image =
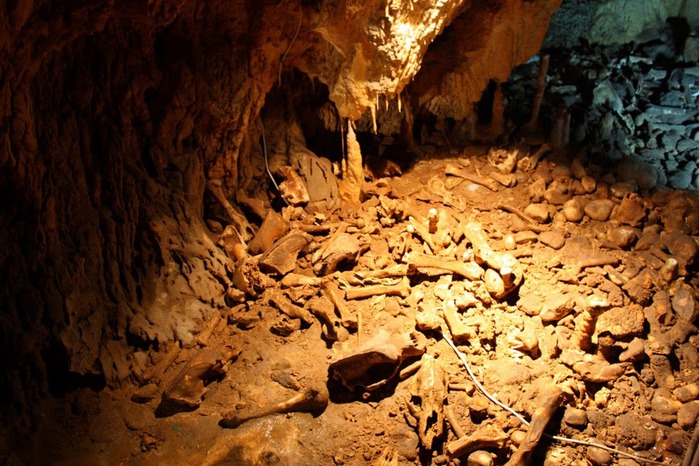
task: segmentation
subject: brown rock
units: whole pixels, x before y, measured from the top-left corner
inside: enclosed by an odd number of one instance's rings
[[[676,289],[672,298],[672,309],[679,318],[690,323],[694,321],[699,315],[699,306],[697,306],[693,288],[685,283],[681,283]]]
[[[575,222],[579,222],[584,216],[584,210],[582,204],[578,198],[572,198],[563,205],[562,211],[565,217],[568,221]]]
[[[645,319],[641,307],[636,305],[632,305],[625,308],[618,307],[610,309],[598,317],[596,328],[600,334],[608,332],[615,338],[619,339],[642,335],[643,334]]]
[[[655,391],[655,393],[651,402],[652,411],[651,414],[651,418],[657,422],[665,424],[670,424],[676,421],[677,417],[677,413],[682,406],[680,402],[673,398],[669,390],[661,388]]]
[[[699,401],[693,401],[683,405],[677,412],[677,422],[679,426],[683,429],[687,431],[691,430],[695,425],[699,416]]]
[[[568,425],[572,427],[576,427],[583,428],[587,425],[588,420],[586,411],[585,410],[569,407],[565,411],[563,417],[563,421]]]
[[[542,307],[540,315],[542,321],[546,323],[549,322],[557,321],[564,317],[572,311],[574,306],[575,300],[573,296],[567,293],[554,293],[547,296]]]
[[[609,452],[601,448],[593,447],[588,447],[587,452],[587,456],[590,461],[593,465],[599,466],[603,466],[608,465],[612,463],[612,458]],[[602,444],[601,442],[598,443]]]
[[[662,243],[678,262],[682,274],[686,273],[686,266],[694,264],[699,254],[699,246],[694,239],[678,230],[676,230],[662,236]]]
[[[605,199],[597,199],[599,200],[594,200],[585,205],[584,210],[585,212],[591,219],[599,221],[607,221],[611,214],[614,204],[611,200]]]
[[[615,424],[619,436],[622,443],[632,448],[639,450],[647,450],[655,445],[656,437],[656,429],[653,428],[649,418],[631,412],[618,416],[615,420]]]
[[[647,214],[643,200],[636,196],[627,196],[622,200],[615,213],[614,218],[623,224],[633,226],[640,226],[645,219]]]
[[[539,241],[543,244],[548,246],[556,250],[561,249],[565,244],[565,238],[561,232],[557,231],[544,231],[539,236]]]
[[[673,390],[673,394],[677,400],[683,403],[687,403],[696,399],[699,398],[699,383],[692,383],[679,387]]]
[[[581,179],[581,183],[583,188],[586,193],[590,194],[594,192],[596,192],[595,191],[597,187],[597,183],[595,179],[589,176],[586,176]]]
[[[609,232],[609,238],[612,243],[617,247],[624,250],[628,250],[633,245],[637,238],[637,233],[635,229],[631,227],[627,226],[620,226],[613,229]]]
[[[524,213],[536,221],[540,223],[546,223],[550,218],[550,214],[548,208],[545,204],[537,203],[528,205],[524,210]]]

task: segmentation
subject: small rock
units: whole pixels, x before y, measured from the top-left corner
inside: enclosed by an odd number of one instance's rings
[[[153,383],[151,383],[139,388],[131,396],[131,400],[137,403],[145,403],[149,401],[154,399],[160,395],[160,389],[158,385]]]
[[[543,244],[548,246],[556,250],[561,249],[565,244],[565,238],[561,232],[557,231],[544,231],[539,236],[539,241]]]
[[[612,458],[609,452],[601,448],[593,447],[588,447],[587,452],[587,456],[591,463],[594,465],[602,466],[612,464]]]
[[[597,187],[597,183],[595,179],[589,176],[586,176],[581,179],[581,182],[582,186],[586,193],[590,194],[594,192],[595,191]]]
[[[529,205],[525,208],[524,213],[539,223],[546,223],[550,218],[548,207],[544,204],[538,203],[534,203]]]
[[[676,388],[673,392],[673,394],[677,400],[683,403],[687,403],[696,399],[699,398],[699,383],[692,383]]]
[[[601,221],[607,221],[611,214],[614,204],[611,200],[605,199],[597,199],[589,202],[584,208],[585,214],[589,217],[594,220]]]
[[[636,250],[641,251],[647,250],[652,247],[656,247],[661,243],[660,234],[656,231],[652,229],[644,229],[644,230],[636,244]]]
[[[584,210],[582,204],[578,198],[572,198],[563,205],[562,211],[566,219],[571,222],[579,222],[584,216]]]
[[[676,421],[678,412],[682,405],[679,401],[675,400],[667,389],[659,388],[655,393],[651,402],[651,406],[652,410],[651,414],[651,418],[657,422],[665,424],[670,424]]]
[[[621,437],[621,441],[626,445],[631,448],[639,450],[647,450],[655,445],[656,437],[656,429],[652,427],[652,423],[649,418],[631,412],[617,416],[615,420],[615,424]]]
[[[677,230],[676,230],[662,236],[662,241],[664,245],[675,259],[677,259],[681,272],[685,272],[686,266],[694,264],[699,253],[699,246],[693,238]]]
[[[685,283],[681,283],[677,288],[672,299],[672,307],[676,315],[681,319],[687,322],[693,322],[699,315],[699,309],[695,301],[693,289]]]
[[[577,427],[584,428],[586,425],[588,420],[586,411],[585,410],[569,407],[565,411],[563,417],[563,421],[568,425],[572,427]]]
[[[630,226],[640,226],[645,219],[647,215],[643,200],[636,196],[626,196],[621,202],[615,212],[614,218],[621,223]]]
[[[630,194],[634,194],[637,192],[638,188],[635,180],[624,181],[615,183],[610,186],[610,193],[615,197],[620,199]]]
[[[537,234],[530,230],[518,231],[514,236],[515,241],[518,245],[534,243],[536,242],[538,238]]]
[[[636,305],[631,305],[624,308],[618,307],[610,309],[600,315],[597,321],[596,328],[599,333],[609,332],[614,338],[621,339],[641,335],[644,330],[645,319],[642,308]]]
[[[634,180],[640,189],[645,190],[650,190],[656,187],[658,180],[658,174],[656,169],[651,165],[638,160],[626,159],[617,166],[617,176],[622,181]]]
[[[695,425],[699,416],[699,401],[693,401],[683,405],[677,412],[677,422],[679,426],[683,429],[687,431],[691,430]]]
[[[645,354],[645,349],[646,341],[639,338],[634,338],[629,344],[627,348],[619,355],[619,362],[633,362],[641,359]]]
[[[544,323],[557,321],[564,317],[572,311],[574,306],[574,301],[575,301],[571,295],[566,293],[554,293],[547,296],[542,307],[540,317]]]
[[[623,250],[628,250],[635,242],[637,238],[637,233],[635,229],[631,227],[627,226],[621,226],[613,229],[609,234],[609,238],[612,243],[617,247]]]

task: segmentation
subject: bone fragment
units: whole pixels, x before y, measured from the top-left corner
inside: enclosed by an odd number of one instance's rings
[[[400,455],[398,453],[393,447],[387,446],[383,451],[381,455],[370,463],[370,466],[398,466],[398,460]]]
[[[466,434],[463,428],[458,421],[451,405],[447,405],[444,407],[444,411],[447,422],[448,422],[457,438],[463,438]],[[449,388],[452,388],[452,385],[450,383]]]
[[[330,341],[345,341],[348,337],[348,332],[342,325],[340,320],[335,314],[335,308],[332,302],[325,296],[312,298],[307,305],[311,313],[317,317],[321,324],[323,334],[326,339]]]
[[[507,434],[499,427],[493,424],[486,424],[480,426],[476,431],[469,435],[460,438],[450,443],[446,447],[447,456],[451,459],[465,456],[477,450],[488,449],[500,449],[504,447],[506,442],[509,438]]]
[[[408,264],[410,268],[428,268],[445,270],[456,274],[473,281],[478,280],[483,276],[484,270],[477,264],[439,258],[439,257],[416,254],[408,256]]]
[[[492,172],[489,176],[496,181],[501,185],[508,188],[516,186],[517,182],[517,179],[513,173],[506,174],[498,172]]]
[[[548,144],[544,143],[540,147],[535,153],[529,156],[521,158],[517,165],[518,169],[522,171],[534,171],[540,159],[547,153],[552,150]]]
[[[358,318],[350,312],[345,301],[344,294],[339,288],[335,281],[327,281],[323,283],[321,288],[323,295],[327,297],[334,305],[336,310],[340,317],[340,321],[344,327],[354,329],[358,328]]]
[[[444,301],[443,313],[444,319],[446,322],[452,335],[453,340],[458,343],[465,343],[469,340],[475,337],[475,333],[464,324],[457,311],[457,308],[453,300]]]
[[[270,294],[268,300],[279,310],[291,318],[299,319],[308,325],[311,325],[314,321],[312,314],[308,311],[294,304],[288,299],[278,290],[273,290]]]
[[[363,285],[367,279],[380,279],[394,277],[403,277],[407,276],[409,271],[407,264],[398,264],[382,269],[363,271],[351,271],[341,272],[339,276],[350,285],[357,286]]]
[[[324,384],[318,384],[317,387],[306,388],[290,398],[273,406],[244,414],[240,415],[236,413],[232,413],[225,416],[218,422],[221,427],[235,428],[250,420],[257,419],[274,414],[280,414],[294,412],[308,412],[314,414],[319,414],[323,412],[328,405],[329,397],[328,391]]]
[[[405,298],[409,296],[411,291],[409,280],[407,277],[403,277],[400,282],[394,285],[371,285],[361,288],[352,288],[345,290],[346,299],[350,300],[359,299],[380,295],[399,296]]]
[[[319,277],[303,275],[295,273],[290,273],[285,275],[281,281],[281,283],[283,286],[288,288],[300,286],[309,286],[314,287],[321,286],[324,280],[323,278]]]
[[[533,415],[528,429],[524,439],[505,466],[529,466],[531,459],[531,455],[538,444],[550,419],[561,404],[563,400],[563,390],[557,386],[551,386],[539,395],[536,404],[538,407]]]
[[[437,253],[441,248],[434,241],[432,236],[427,228],[423,224],[420,220],[412,216],[408,218],[409,224],[418,235],[428,246],[433,253]]]
[[[444,402],[447,396],[447,387],[448,383],[447,376],[440,362],[432,356],[427,354],[422,357],[423,362],[414,380],[414,386],[412,392],[412,398],[419,400],[419,407],[411,407],[418,420],[418,433],[422,444],[426,449],[431,449],[435,439],[442,436],[444,429]]]
[[[452,165],[447,165],[445,169],[445,174],[458,177],[471,182],[485,187],[493,192],[497,192],[498,190],[499,183],[493,179],[489,178],[484,178],[479,176],[475,176],[470,174],[463,170]]]
[[[497,207],[498,209],[507,211],[516,215],[526,222],[528,223],[528,228],[537,233],[545,232],[545,229],[538,225],[538,222],[526,214],[521,210],[510,204],[499,204]]]

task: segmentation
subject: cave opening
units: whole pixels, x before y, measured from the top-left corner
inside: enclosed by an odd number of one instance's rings
[[[699,4],[694,0],[630,4],[622,0],[402,0],[360,3],[319,0],[201,2],[200,0],[9,2],[0,11],[0,103],[0,303],[0,343],[7,356],[0,365],[0,461],[4,464],[415,465],[696,464],[699,409]]]

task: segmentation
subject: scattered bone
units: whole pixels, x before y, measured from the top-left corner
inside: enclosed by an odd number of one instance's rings
[[[272,303],[276,308],[289,317],[293,319],[298,319],[307,325],[311,325],[314,321],[312,314],[309,311],[294,304],[278,290],[271,290],[267,297],[268,301]]]
[[[374,296],[381,295],[407,297],[410,295],[411,289],[409,280],[407,277],[403,277],[399,282],[393,285],[371,285],[360,288],[350,288],[344,291],[347,300],[363,299]]]
[[[457,311],[457,307],[455,305],[453,300],[444,302],[443,309],[443,315],[453,339],[457,343],[465,343],[475,337],[476,335],[475,331],[467,326],[462,320]]]
[[[310,200],[310,197],[305,183],[294,169],[290,166],[281,166],[276,169],[284,179],[279,185],[279,190],[283,199],[284,199],[289,206],[299,206],[307,204]]]
[[[282,278],[281,283],[283,286],[288,288],[302,286],[306,286],[315,287],[319,286],[323,283],[324,279],[320,277],[311,276],[294,273],[289,273]]]
[[[609,304],[605,299],[592,295],[587,297],[582,311],[576,319],[574,332],[571,340],[573,347],[577,348],[582,351],[586,351],[592,346],[592,339],[595,329],[595,324],[600,313],[608,308]]]
[[[359,242],[356,236],[345,233],[343,233],[331,239],[329,245],[320,256],[317,262],[314,266],[314,270],[316,274],[321,276],[330,274],[336,271],[341,264],[351,264],[355,263],[359,255],[362,251],[362,247]]]
[[[461,169],[450,164],[445,167],[445,174],[458,177],[470,182],[476,184],[483,186],[496,193],[498,190],[499,183],[493,179],[480,177],[472,175]]]
[[[443,433],[445,416],[444,411],[444,402],[447,397],[447,375],[440,362],[430,355],[426,354],[422,356],[422,364],[416,375],[411,392],[411,401],[418,404],[409,404],[412,414],[418,419],[418,434],[424,448],[431,449],[435,439],[441,437]]]
[[[483,450],[478,450],[471,453],[467,458],[466,466],[492,466],[495,464],[494,459],[498,456],[493,453]]]
[[[387,446],[379,457],[373,460],[370,464],[370,466],[398,466],[399,455],[397,451],[393,447]]]
[[[514,170],[516,166],[519,153],[519,150],[515,148],[511,150],[491,148],[488,151],[487,158],[488,162],[496,168],[502,174],[511,174]]]
[[[246,259],[238,263],[234,271],[232,279],[232,283],[235,288],[253,297],[257,297],[264,289],[264,283],[256,261]]]
[[[446,405],[444,408],[445,417],[457,438],[463,438],[466,434],[464,430],[461,426],[459,422],[456,418],[454,411],[450,405]],[[454,386],[451,384],[447,387],[452,390],[455,390]]]
[[[329,395],[325,384],[318,384],[317,386],[305,388],[295,395],[284,401],[267,408],[264,408],[246,413],[240,414],[234,412],[226,415],[219,421],[219,426],[230,428],[236,428],[246,422],[251,420],[260,418],[275,414],[280,414],[294,412],[308,412],[317,415],[323,412],[327,406],[329,401]]]
[[[359,388],[366,391],[371,391],[379,388],[384,385],[398,373],[400,366],[404,360],[424,354],[424,344],[418,341],[418,334],[392,334],[381,328],[376,335],[348,355],[342,357],[331,363],[330,370],[334,379],[339,381],[347,388],[353,391]]]
[[[305,233],[300,233],[296,232],[287,235],[279,240],[266,252],[259,258],[259,265],[261,270],[281,275],[284,275],[290,272],[295,268],[298,255],[312,240],[311,236]]]
[[[499,204],[496,208],[512,213],[516,215],[528,223],[528,227],[533,231],[539,233],[544,230],[539,226],[539,222],[521,210],[509,204]]]
[[[517,168],[522,171],[526,171],[530,172],[536,169],[536,167],[542,157],[552,150],[548,144],[544,143],[539,148],[533,155],[526,156],[519,160],[517,164]]]
[[[357,329],[358,325],[358,318],[350,312],[344,299],[344,293],[339,288],[336,282],[332,281],[327,281],[323,283],[321,288],[323,295],[327,297],[333,304],[340,318],[341,324],[346,328]]]
[[[531,462],[531,456],[544,433],[544,430],[555,412],[561,404],[563,400],[563,390],[557,386],[550,386],[540,394],[536,401],[536,406],[538,406],[533,415],[525,437],[515,452],[506,464],[506,466],[528,466]]]
[[[269,210],[266,215],[258,231],[248,245],[248,250],[252,255],[263,253],[270,249],[273,243],[288,233],[290,227],[289,223],[279,214],[273,210]]]
[[[395,277],[404,277],[408,275],[409,269],[407,264],[398,264],[382,269],[363,271],[346,271],[340,273],[339,277],[346,282],[351,285],[357,286],[362,285],[367,281]]]
[[[412,216],[408,218],[409,222],[409,225],[412,229],[429,247],[432,252],[436,253],[440,251],[441,247],[433,241],[433,238],[428,228],[424,226],[423,222],[416,218]]]
[[[445,449],[448,457],[453,459],[465,456],[475,451],[485,449],[502,449],[505,445],[509,437],[499,426],[489,423],[480,426],[471,434],[460,438],[448,444]]]
[[[328,340],[341,342],[347,340],[348,336],[348,332],[342,325],[340,320],[335,314],[335,308],[333,304],[328,298],[323,296],[319,297],[315,297],[309,301],[308,306],[311,313],[319,319],[324,337]]]
[[[241,236],[233,225],[228,225],[221,234],[217,243],[220,246],[225,250],[228,256],[237,261],[243,260],[247,257],[246,244],[241,238]]]
[[[206,387],[210,382],[226,373],[230,362],[238,357],[240,353],[229,346],[221,348],[200,350],[190,359],[185,367],[165,392],[159,409],[168,413],[174,408],[191,410],[199,406],[206,391]]]
[[[418,254],[412,254],[406,259],[410,268],[418,268],[439,269],[454,273],[470,280],[478,280],[484,275],[484,269],[475,263],[467,263],[458,261],[443,259],[437,257]]]

